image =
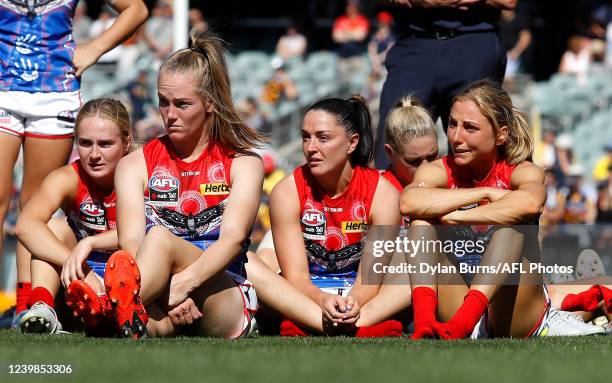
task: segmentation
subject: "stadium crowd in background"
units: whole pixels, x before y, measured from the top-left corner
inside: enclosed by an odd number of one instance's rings
[[[445,44],[457,43],[458,51],[475,58],[474,52],[463,40],[484,37],[470,29],[453,31],[456,25],[443,22],[432,29],[415,28],[414,19],[398,17],[398,8],[382,5],[375,8],[357,0],[349,0],[337,10],[328,26],[327,45],[334,48],[329,53],[334,56],[335,75],[326,80],[333,88],[331,95],[345,97],[352,91],[362,92],[374,114],[378,112],[380,95],[388,69],[397,69],[398,58],[387,60],[388,52],[392,57],[394,44],[418,41]],[[309,59],[320,52],[317,47],[322,45],[309,28],[293,20],[277,32],[278,42],[265,53],[263,82],[254,85],[255,71],[244,76],[232,70],[234,100],[242,118],[253,128],[260,132],[274,134],[278,130],[298,129],[295,118],[288,119],[287,115],[298,116],[301,123],[304,109],[316,99],[314,93],[320,83],[315,78],[324,74],[315,70],[305,74],[304,70]],[[603,138],[598,149],[603,153],[596,163],[581,163],[575,149],[579,142],[569,129],[548,126],[542,131],[536,131],[536,148],[533,161],[544,168],[547,197],[541,220],[542,224],[584,224],[612,222],[612,135]],[[164,122],[157,106],[156,82],[159,64],[172,52],[172,0],[157,0],[145,24],[117,49],[123,52],[92,68],[102,82],[124,84],[112,89],[113,96],[124,102],[131,116],[133,136],[138,143],[144,144],[165,133]],[[576,15],[578,28],[570,29],[562,44],[567,50],[556,64],[560,78],[576,78],[578,86],[588,87],[595,73],[609,71],[612,54],[612,31],[609,5],[604,1],[594,1],[588,11]],[[530,78],[536,59],[538,18],[542,17],[528,1],[524,7],[520,5],[513,11],[504,9],[499,26],[507,54],[498,55],[508,59],[505,84],[520,102],[527,93],[524,78]],[[272,187],[295,163],[295,155],[284,157],[277,142],[273,142],[270,154],[263,154],[266,181],[259,211],[251,238],[253,249],[270,228],[268,204]],[[91,20],[88,16],[86,2],[80,2],[73,19],[74,37],[77,43],[91,41],[112,25],[113,15],[103,11]],[[12,235],[18,212],[20,187],[15,187],[2,202],[9,209],[4,224],[5,234]],[[391,161],[395,152],[385,151],[383,123],[388,109],[397,103],[398,97],[408,95],[403,90],[383,103],[378,127],[379,155]],[[205,31],[219,22],[205,19],[203,15],[209,15],[205,6],[192,2],[193,9],[189,13],[190,30]],[[460,12],[475,12],[486,16],[487,21],[495,20],[499,12],[479,8]],[[432,60],[420,55],[417,59],[427,61],[415,75],[420,78],[431,69]],[[231,70],[243,52],[234,51],[228,57]],[[488,28],[481,30],[497,42],[496,27]],[[430,107],[428,98],[417,92],[415,96]],[[448,117],[448,113],[433,109],[433,116]],[[122,82],[122,77],[132,70],[136,74]],[[16,168],[16,179],[20,179],[24,168]],[[503,1],[501,7],[510,7],[514,1]],[[391,77],[390,85],[403,83]],[[502,81],[496,70],[495,80]],[[392,3],[413,3],[407,0]]]

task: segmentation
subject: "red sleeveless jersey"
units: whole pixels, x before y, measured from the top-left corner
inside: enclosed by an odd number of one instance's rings
[[[300,202],[300,208],[301,226],[308,258],[310,275],[314,275],[345,278],[355,278],[365,237],[368,229],[368,219],[372,202],[380,175],[377,170],[360,167],[356,167],[348,187],[342,195],[332,199],[325,195],[314,179],[308,167],[305,165],[296,169],[293,174]]]
[[[80,161],[76,160],[71,165],[78,177],[78,181],[76,197],[66,209],[65,213],[70,227],[79,241],[86,237],[95,235],[116,228],[116,197],[114,189],[110,195],[104,195],[85,171],[82,167]]]
[[[391,169],[391,167],[390,167],[383,171],[382,171],[381,175],[389,181],[398,191],[402,192],[403,188],[401,184],[394,174]]]
[[[148,180],[145,195],[145,210],[147,231],[153,226],[162,225],[176,235],[189,241],[204,250],[219,238],[222,215],[231,190],[230,172],[234,154],[218,145],[211,142],[195,161],[187,163],[181,160],[174,151],[167,135],[150,142],[144,146],[143,151],[147,168]],[[232,270],[241,275],[245,272],[242,267],[243,258]],[[242,257],[244,257],[249,244],[247,239],[243,247]]]
[[[510,165],[504,160],[496,162],[485,178],[481,181],[474,181],[465,170],[456,165],[452,156],[448,155],[442,158],[447,175],[447,186],[449,189],[462,188],[485,187],[490,187],[505,190],[511,190],[511,176],[517,165]],[[481,201],[480,203],[467,206],[460,210],[464,210],[488,203],[487,201]],[[538,216],[523,223],[530,224],[538,224],[539,218]],[[482,227],[480,225],[475,227]]]
[[[467,171],[461,168],[456,165],[452,156],[446,155],[442,159],[447,175],[447,186],[449,189],[460,188],[489,187],[505,190],[510,190],[511,179],[512,173],[516,167],[516,165],[510,165],[505,160],[496,162],[483,181],[476,181],[472,180]]]

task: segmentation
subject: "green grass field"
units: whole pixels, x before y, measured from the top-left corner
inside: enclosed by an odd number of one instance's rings
[[[0,330],[0,382],[44,381],[105,382],[163,381],[172,383],[187,382],[279,382],[287,383],[364,382],[400,381],[405,382],[427,381],[513,383],[525,381],[590,382],[609,381],[612,352],[612,337],[557,338],[460,341],[449,342],[428,340],[415,342],[404,339],[387,339],[365,340],[345,338],[304,338],[256,337],[234,341],[203,338],[149,339],[142,341],[111,339],[91,339],[79,334],[48,336],[25,335],[7,330]],[[71,364],[73,371],[71,375],[9,375],[8,364]]]

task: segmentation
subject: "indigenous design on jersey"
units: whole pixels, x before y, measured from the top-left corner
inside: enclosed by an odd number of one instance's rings
[[[174,234],[193,243],[204,250],[217,241],[220,235],[220,227],[223,213],[231,190],[230,175],[233,153],[225,151],[218,145],[209,145],[195,161],[188,163],[177,157],[173,150],[167,135],[146,144],[143,150],[146,162],[148,175],[147,188],[145,192],[145,211],[147,231],[154,226],[164,226]],[[228,270],[240,275],[245,275],[244,267],[249,241],[244,242],[240,257],[229,266]]]
[[[72,92],[80,89],[80,81],[75,75],[75,68],[72,61],[76,45],[72,33],[72,19],[78,0],[57,0],[37,1],[30,15],[28,9],[28,3],[33,1],[21,0],[0,0],[0,60],[0,90],[5,91],[46,92]]]
[[[356,275],[368,227],[368,219],[373,198],[379,179],[378,171],[371,169],[356,167],[347,190],[341,196],[332,199],[324,195],[313,178],[308,167],[304,165],[293,172],[300,202],[301,227],[305,244],[311,278],[317,287],[325,287],[326,280],[333,284],[337,285],[343,280],[348,281],[351,285]]]
[[[116,228],[116,195],[114,190],[110,195],[104,195],[94,183],[82,167],[79,160],[72,163],[72,166],[78,177],[78,183],[76,196],[72,204],[64,208],[68,223],[78,242],[86,237],[93,236]],[[88,257],[87,262],[91,269],[103,278],[106,262],[114,250],[107,251],[93,251]]]

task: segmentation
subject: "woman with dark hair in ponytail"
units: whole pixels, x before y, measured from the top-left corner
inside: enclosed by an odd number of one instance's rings
[[[378,293],[380,285],[363,279],[360,271],[366,236],[371,225],[386,225],[398,227],[401,219],[397,206],[399,193],[378,171],[368,167],[373,158],[373,135],[369,111],[361,97],[353,96],[347,100],[336,98],[322,100],[311,106],[305,115],[302,127],[302,147],[306,162],[276,186],[271,195],[271,219],[275,249],[282,276],[314,305],[314,310],[323,321],[322,327],[287,319],[281,322],[281,336],[304,336],[310,333],[340,333],[361,336],[401,336],[402,328],[401,323],[394,321],[363,325],[367,318],[368,302]]]
[[[119,163],[115,177],[117,196],[117,221],[120,251],[112,255],[108,262],[105,276],[105,288],[116,315],[116,326],[120,336],[138,338],[148,334],[152,336],[167,336],[186,334],[231,338],[243,336],[249,332],[257,305],[254,289],[246,278],[245,265],[251,227],[258,210],[264,173],[262,161],[253,151],[266,139],[243,122],[233,104],[223,41],[213,33],[192,32],[189,47],[176,51],[160,66],[158,82],[159,106],[167,134],[147,144],[141,149],[132,153]]]
[[[452,153],[439,160],[421,165],[416,172],[414,182],[403,191],[400,201],[400,211],[413,219],[408,234],[409,238],[424,238],[437,241],[443,231],[433,229],[434,224],[455,225],[444,232],[444,239],[450,238],[458,246],[469,241],[476,245],[438,258],[438,254],[417,254],[408,260],[420,271],[423,263],[442,265],[446,275],[431,273],[410,274],[414,315],[414,338],[433,337],[445,339],[496,337],[523,337],[597,334],[605,331],[600,327],[586,324],[573,314],[553,308],[541,276],[521,273],[516,281],[509,282],[510,272],[498,266],[520,265],[527,271],[534,262],[539,262],[539,247],[536,227],[546,199],[543,170],[531,162],[533,139],[524,115],[513,106],[510,96],[498,85],[488,80],[472,83],[454,98],[449,120],[448,137]],[[459,276],[456,270],[468,270]],[[525,225],[509,227],[500,225]]]

